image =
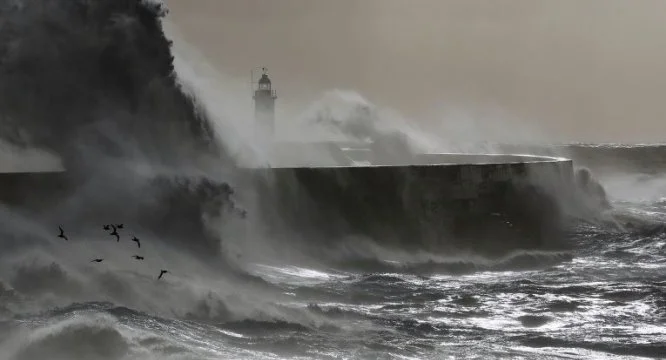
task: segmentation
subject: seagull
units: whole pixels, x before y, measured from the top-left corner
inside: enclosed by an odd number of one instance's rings
[[[101,263],[103,260],[104,259],[95,259],[91,260],[91,262]]]
[[[136,242],[139,248],[141,247],[140,240],[134,236],[133,235],[132,241]]]
[[[112,225],[113,229],[113,233],[112,231],[109,235],[114,236],[116,236],[117,240],[118,243],[120,239],[120,237],[115,226]]]
[[[169,272],[166,270],[161,270],[161,271],[157,279],[160,280],[163,276],[165,274]]]
[[[60,234],[58,236],[59,238],[63,238],[64,240],[68,241],[68,240],[67,236],[64,235],[64,231],[60,225],[59,228]]]
[[[135,255],[131,257],[135,259],[138,260],[144,260],[144,257],[142,256]]]

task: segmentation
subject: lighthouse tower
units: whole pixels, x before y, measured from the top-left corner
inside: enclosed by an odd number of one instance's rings
[[[277,98],[276,91],[272,89],[272,84],[270,79],[268,76],[266,68],[262,68],[262,75],[258,82],[257,87],[254,92],[253,98],[255,103],[255,124],[257,131],[259,131],[261,135],[266,137],[266,139],[272,139],[275,131],[275,101]]]

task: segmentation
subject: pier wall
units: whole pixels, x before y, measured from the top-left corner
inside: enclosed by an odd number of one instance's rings
[[[569,193],[573,185],[573,166],[570,160],[557,158],[507,155],[426,154],[413,157],[414,165],[275,168],[263,170],[270,183],[266,190],[272,203],[281,204],[279,218],[293,224],[315,224],[313,236],[317,231],[335,236],[362,235],[403,247],[445,251],[450,248],[470,248],[496,254],[518,248],[544,248],[562,246],[563,215],[566,196],[558,196]]]
[[[666,172],[666,144],[640,145],[616,145],[612,144],[604,145],[568,144],[562,145],[538,146],[498,144],[502,151],[513,153],[525,153],[549,156],[562,156],[573,160],[576,166],[589,168],[598,176],[612,175],[619,172],[660,175]]]

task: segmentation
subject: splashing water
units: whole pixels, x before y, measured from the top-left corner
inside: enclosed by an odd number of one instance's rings
[[[66,168],[65,193],[55,201],[30,212],[4,205],[0,212],[0,359],[110,359],[441,358],[448,355],[480,358],[516,356],[526,358],[571,357],[656,356],[664,352],[664,248],[663,232],[649,228],[627,233],[586,225],[573,230],[574,252],[517,251],[493,260],[474,253],[444,254],[388,248],[378,239],[348,237],[330,246],[300,229],[271,228],[253,213],[266,205],[241,168],[269,163],[270,151],[250,127],[251,111],[241,82],[206,69],[201,58],[177,37],[176,29],[166,29],[176,44],[173,50],[161,27],[166,8],[158,1],[122,0],[9,0],[0,2],[0,122],[2,126],[2,164],[6,172],[37,168]],[[412,151],[458,151],[462,148],[412,127],[397,114],[375,107],[357,93],[333,90],[295,119],[327,136],[358,141],[385,136],[388,149],[405,147]],[[635,218],[657,220],[662,214],[656,201],[633,202],[625,193],[621,209]],[[125,223],[119,243],[102,230],[103,223]],[[57,239],[57,225],[62,225],[70,240]],[[141,249],[130,241],[132,235],[141,238]],[[170,271],[162,280],[155,280],[162,268]],[[102,264],[90,264],[91,258],[104,257]],[[247,219],[239,215],[238,209],[247,209]],[[272,204],[277,214],[285,204]],[[138,262],[131,255],[145,256]]]

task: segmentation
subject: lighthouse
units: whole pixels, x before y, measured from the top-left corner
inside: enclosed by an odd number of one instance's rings
[[[272,139],[275,132],[275,101],[277,98],[276,91],[272,89],[272,84],[267,72],[267,68],[262,68],[262,75],[257,84],[253,97],[255,105],[255,127],[260,134],[267,139]]]

